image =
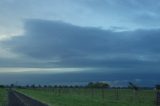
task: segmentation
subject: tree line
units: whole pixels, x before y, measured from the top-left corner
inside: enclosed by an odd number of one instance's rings
[[[25,85],[21,86],[23,85],[12,84],[8,85],[1,85],[0,83],[0,88],[107,88],[120,89],[118,88],[125,89],[132,89],[136,90],[143,89],[151,89],[156,88],[154,89],[160,90],[160,84],[155,85],[155,87],[140,87],[136,85],[131,82],[128,83],[128,87],[111,87],[109,83],[105,82],[89,82],[88,84],[84,85],[39,85],[41,84],[37,85],[36,84],[32,84],[28,85],[30,84]]]
[[[12,84],[8,85],[0,85],[0,88],[109,88],[110,86],[108,83],[104,82],[90,82],[86,85],[42,85],[38,84],[40,85],[33,84],[29,85],[30,84],[24,85],[23,86],[21,85]]]

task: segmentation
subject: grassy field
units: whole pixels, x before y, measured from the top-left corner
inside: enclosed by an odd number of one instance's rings
[[[55,88],[57,89],[37,88],[33,88],[35,89],[19,89],[17,90],[27,95],[37,99],[45,103],[49,104],[49,106],[155,106],[155,91],[151,90],[141,90],[139,91],[135,94],[132,90],[124,89],[118,90],[114,89],[110,90],[94,89],[88,89],[80,88],[82,89],[65,88],[61,89]]]
[[[7,98],[7,93],[5,89],[0,88],[0,106],[6,106]]]

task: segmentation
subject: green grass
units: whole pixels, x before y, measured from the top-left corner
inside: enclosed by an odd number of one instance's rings
[[[6,89],[0,88],[0,106],[6,106],[7,100],[7,93]]]
[[[136,93],[136,94],[131,90],[126,89],[122,89],[118,91],[118,97],[116,91],[118,90],[111,89],[113,90],[91,89],[61,89],[46,89],[41,89],[35,88],[37,89],[19,89],[17,90],[25,94],[41,101],[48,104],[50,106],[155,106],[155,92],[152,90],[141,90]]]

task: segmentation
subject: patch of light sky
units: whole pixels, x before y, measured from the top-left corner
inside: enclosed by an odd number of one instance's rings
[[[22,73],[20,72],[27,73],[38,73],[36,72],[41,73],[51,73],[55,74],[59,73],[72,72],[82,72],[88,70],[92,70],[92,68],[31,68],[17,67],[6,67],[8,68],[4,67],[0,67],[0,71],[1,69],[0,73],[5,73],[3,72],[7,73],[11,73],[9,72],[13,73],[11,72],[18,73]]]

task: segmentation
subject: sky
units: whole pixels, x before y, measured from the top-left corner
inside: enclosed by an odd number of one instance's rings
[[[82,84],[91,81],[106,81],[115,86],[121,86],[131,81],[140,85],[152,86],[155,84],[160,83],[160,78],[157,77],[160,75],[160,41],[159,43],[160,35],[160,0],[1,0],[0,3],[0,74],[0,83],[5,84],[19,82],[20,84],[43,83],[52,84],[61,82],[72,83],[78,82]]]

